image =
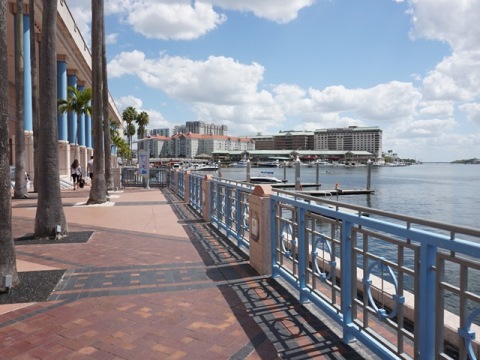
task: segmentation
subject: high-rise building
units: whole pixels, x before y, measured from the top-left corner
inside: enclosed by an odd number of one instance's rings
[[[192,121],[184,123],[186,125],[178,125],[174,127],[174,134],[186,134],[191,133],[195,134],[218,135],[226,135],[227,130],[227,126],[225,125],[208,124],[204,122],[200,121]]]
[[[158,135],[168,137],[170,137],[170,132],[171,132],[169,128],[160,128],[158,129],[153,129],[148,131],[148,135],[153,136]]]
[[[382,130],[377,127],[363,127],[351,126],[347,128],[341,128],[319,129],[314,132],[314,149],[319,150],[344,151],[342,150],[353,151],[367,151],[373,153],[377,158],[381,157],[382,151]]]

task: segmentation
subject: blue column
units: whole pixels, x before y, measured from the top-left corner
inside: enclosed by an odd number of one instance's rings
[[[79,114],[78,117],[77,121],[78,125],[78,142],[80,146],[86,146],[85,127],[85,123],[86,119],[84,114]],[[84,85],[79,85],[77,86],[80,91],[82,91],[85,89]]]
[[[86,147],[89,148],[93,148],[92,135],[92,123],[91,116],[87,115],[85,115],[85,131]]]
[[[24,63],[24,131],[33,131],[32,108],[32,88],[31,65],[30,42],[30,20],[28,15],[23,15],[23,41]]]
[[[68,122],[68,140],[70,144],[76,144],[78,143],[77,134],[77,114],[74,112],[68,112],[67,116]],[[67,85],[69,86],[76,87],[77,83],[77,76],[74,74],[68,74],[67,77]]]
[[[62,60],[57,60],[57,99],[67,99],[67,66],[66,61]],[[68,140],[67,133],[67,114],[58,114],[58,140]]]

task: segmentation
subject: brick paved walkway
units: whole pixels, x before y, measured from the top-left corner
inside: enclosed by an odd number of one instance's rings
[[[351,346],[343,344],[332,330],[334,324],[313,314],[308,307],[301,304],[273,279],[259,276],[249,265],[247,257],[196,215],[167,189],[159,190],[128,189],[112,195],[108,206],[84,206],[90,188],[78,191],[66,190],[62,194],[70,232],[94,231],[88,242],[71,244],[16,245],[19,271],[66,269],[65,275],[46,302],[0,306],[0,359],[310,359],[314,358],[337,359],[360,359],[373,357],[357,343]],[[35,193],[29,200],[13,200],[14,236],[19,237],[32,232],[36,208]]]

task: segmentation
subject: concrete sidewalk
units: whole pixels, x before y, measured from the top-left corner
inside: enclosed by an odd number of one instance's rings
[[[84,206],[90,188],[62,191],[64,207],[70,233],[94,231],[88,242],[71,244],[16,245],[18,271],[66,269],[64,276],[46,302],[0,306],[0,359],[310,359],[314,358],[343,359],[374,358],[358,344],[344,345],[332,330],[335,326],[308,307],[301,304],[273,279],[259,276],[249,265],[247,257],[195,214],[167,189],[129,189],[111,194],[111,203],[98,206]],[[35,194],[31,194],[31,199],[12,201],[14,234],[17,238],[33,232],[36,204]]]

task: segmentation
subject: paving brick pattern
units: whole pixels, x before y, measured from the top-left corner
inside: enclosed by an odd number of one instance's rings
[[[75,244],[16,245],[17,258],[28,263],[66,270],[65,274],[47,301],[0,314],[0,359],[259,359],[353,359],[374,358],[358,344],[345,345],[332,330],[332,324],[316,315],[273,279],[260,276],[249,266],[247,256],[209,225],[200,220],[191,209],[167,189],[157,190],[128,189],[112,197],[113,207],[86,207],[79,204],[88,197],[88,187],[79,191],[63,191],[63,197],[70,231],[95,231],[87,243]],[[29,200],[13,200],[14,236],[20,237],[33,231],[36,201],[34,194]]]

